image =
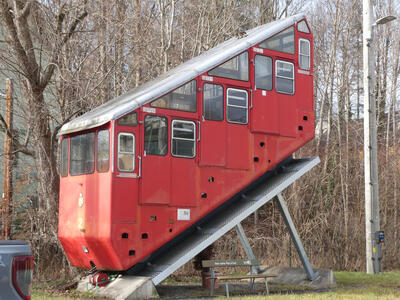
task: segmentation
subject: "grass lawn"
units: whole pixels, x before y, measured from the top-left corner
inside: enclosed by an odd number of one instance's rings
[[[357,300],[380,299],[400,299],[400,271],[386,272],[380,275],[370,275],[359,272],[334,272],[338,285],[338,289],[321,292],[298,291],[288,292],[286,288],[284,294],[272,294],[269,296],[263,296],[231,297],[234,299],[254,300],[259,299],[278,300],[289,299],[328,299],[332,300],[343,299]],[[80,293],[76,291],[72,291],[61,295],[54,295],[51,289],[38,288],[34,286],[32,293],[32,300],[39,299],[48,300],[55,299],[59,300],[82,299],[100,299],[90,293]],[[217,299],[227,299],[224,297],[214,298]]]

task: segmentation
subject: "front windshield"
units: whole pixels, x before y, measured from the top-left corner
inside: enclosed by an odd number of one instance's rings
[[[95,160],[95,133],[93,132],[84,134],[78,135],[71,137],[70,154],[70,174],[73,175],[89,174],[94,172]]]

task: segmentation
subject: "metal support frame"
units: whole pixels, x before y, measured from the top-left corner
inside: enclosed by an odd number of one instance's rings
[[[250,190],[246,192],[240,200],[233,202],[215,215],[211,219],[204,223],[188,235],[154,257],[150,256],[140,264],[144,267],[130,273],[132,275],[151,277],[154,284],[157,285],[197,254],[210,245],[230,230],[236,227],[239,237],[248,256],[254,255],[252,251],[241,227],[240,222],[278,195],[286,188],[310,170],[320,162],[318,156],[313,158],[297,159],[290,161],[284,168],[280,168],[274,175],[264,180]],[[298,251],[306,270],[309,279],[313,280],[316,276],[312,269],[301,243],[287,209],[286,204],[282,200],[282,205],[283,215],[288,224],[289,231],[293,234],[296,248]]]
[[[256,258],[249,243],[248,239],[240,222],[235,227],[237,233],[243,248],[249,260],[255,260]],[[251,269],[253,275],[253,273],[257,274],[260,273],[260,269],[259,266],[252,266]]]
[[[313,270],[305,251],[300,238],[298,234],[289,212],[285,201],[281,193],[277,193],[276,197],[279,208],[285,223],[292,239],[295,247],[301,260],[306,273],[309,280],[313,280],[318,276]]]

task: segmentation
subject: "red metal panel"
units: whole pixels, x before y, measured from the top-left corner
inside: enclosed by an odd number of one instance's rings
[[[205,120],[200,123],[201,129],[200,158],[199,165],[204,166],[221,166],[221,167],[226,165],[226,158],[225,154],[226,148],[226,126],[224,125],[224,121],[215,121]]]
[[[195,159],[189,158],[179,158],[173,157],[171,160],[170,184],[171,188],[171,201],[170,205],[176,207],[196,207],[198,204],[198,200],[201,196],[199,190],[199,171]]]
[[[241,169],[248,170],[250,167],[250,153],[252,153],[251,148],[249,129],[248,125],[236,124],[232,124],[226,123],[227,130],[226,141],[227,139],[226,158],[227,162],[226,167],[232,169]]]
[[[268,91],[257,89],[253,93],[253,107],[250,111],[251,113],[250,117],[251,127],[252,132],[258,132],[274,134],[279,134],[279,100],[274,91]]]

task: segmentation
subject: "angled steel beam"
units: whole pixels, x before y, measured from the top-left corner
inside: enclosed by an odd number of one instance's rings
[[[314,272],[305,251],[300,238],[298,234],[289,212],[285,201],[281,193],[278,193],[276,196],[277,202],[281,213],[288,230],[292,239],[296,249],[300,258],[309,280],[313,280],[319,275]]]

